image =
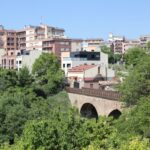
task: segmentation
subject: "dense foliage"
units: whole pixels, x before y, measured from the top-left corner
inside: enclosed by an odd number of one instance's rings
[[[126,79],[124,83],[122,84],[120,88],[120,92],[122,93],[122,100],[126,102],[127,102],[128,105],[133,105],[137,103],[140,97],[145,96],[146,96],[150,95],[150,57],[148,54],[147,56],[143,56],[139,61],[139,63],[133,68],[135,69],[130,70],[130,74],[129,75]]]
[[[40,91],[44,96],[48,96],[52,94],[56,93],[62,89],[63,87],[64,74],[62,70],[60,69],[60,65],[59,61],[55,55],[53,54],[43,53],[35,62],[33,66],[32,74],[33,73],[35,75],[36,79],[36,85],[35,83],[36,91]]]
[[[149,96],[150,60],[149,56],[145,56],[133,69],[129,74],[125,81],[121,86],[122,98],[128,106],[117,121],[112,118],[100,117],[97,120],[93,119],[88,119],[80,117],[77,110],[75,108],[71,108],[66,92],[62,91],[64,84],[64,79],[63,74],[59,67],[59,62],[55,56],[50,54],[43,54],[35,63],[33,69],[33,74],[31,75],[26,67],[17,72],[13,70],[0,70],[0,149],[5,150],[149,150],[150,146],[150,94]]]
[[[132,66],[130,65],[135,66],[138,64],[142,57],[144,57],[146,55],[146,51],[142,49],[137,47],[138,48],[133,48],[129,49],[125,55],[124,54],[124,58],[125,64],[128,66]]]
[[[120,54],[114,54],[112,50],[110,50],[112,49],[106,46],[102,46],[101,49],[102,52],[108,54],[108,60],[109,64],[114,64],[118,62],[119,61],[121,61],[122,55]]]

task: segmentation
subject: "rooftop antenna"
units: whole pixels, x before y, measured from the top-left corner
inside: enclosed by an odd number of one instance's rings
[[[41,21],[40,23],[42,26],[43,22],[43,16],[41,16]]]

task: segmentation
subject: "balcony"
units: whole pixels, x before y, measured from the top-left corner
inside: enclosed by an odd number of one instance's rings
[[[75,58],[65,57],[64,56],[63,61],[87,61],[87,58]]]
[[[53,45],[51,44],[43,44],[43,48],[49,47],[53,47]]]

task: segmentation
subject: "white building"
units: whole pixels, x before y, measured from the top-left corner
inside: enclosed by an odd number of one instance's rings
[[[68,70],[67,78],[69,83],[71,87],[78,88],[92,88],[99,89],[100,87],[99,81],[104,80],[109,80],[107,79],[111,80],[114,76],[115,78],[114,70],[110,69],[109,69],[106,67],[99,65],[78,65],[80,66],[72,67],[73,68]]]
[[[100,52],[90,52],[84,51],[81,51],[77,52],[62,52],[61,55],[61,67],[63,71],[64,69],[65,75],[67,78],[68,70],[68,69],[72,69],[70,68],[81,65],[99,65],[103,66],[107,68],[108,66],[108,55],[99,51]]]
[[[16,58],[16,67],[18,71],[23,67],[25,66],[29,69],[30,73],[32,71],[32,67],[36,59],[39,58],[39,57],[42,53],[42,51],[36,50],[29,51],[25,50],[21,50],[20,54],[19,52]]]

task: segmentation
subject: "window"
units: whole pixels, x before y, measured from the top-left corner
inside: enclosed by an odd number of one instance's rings
[[[98,74],[100,74],[100,67],[98,67]]]
[[[92,53],[91,58],[94,59],[95,57],[94,53],[93,55]]]
[[[63,64],[63,68],[65,68],[65,64]]]
[[[93,88],[93,84],[91,82],[90,87],[91,88]]]
[[[23,62],[19,61],[19,65],[20,64]]]
[[[11,60],[11,65],[14,65],[14,60]]]
[[[64,51],[66,49],[62,48],[61,47],[61,51]]]
[[[70,68],[71,66],[71,64],[67,64],[67,68]]]

